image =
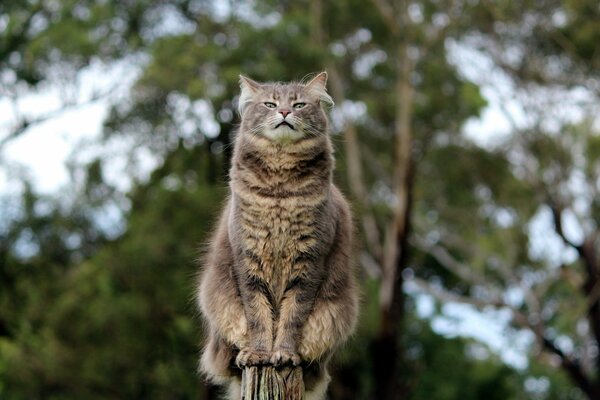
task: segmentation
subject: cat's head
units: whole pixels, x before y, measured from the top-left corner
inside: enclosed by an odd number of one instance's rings
[[[327,118],[322,107],[323,103],[333,105],[333,100],[326,90],[327,72],[321,72],[307,83],[260,83],[240,75],[241,93],[239,99],[239,111],[242,118],[242,134],[262,136],[277,142],[292,142],[307,137],[327,135]]]

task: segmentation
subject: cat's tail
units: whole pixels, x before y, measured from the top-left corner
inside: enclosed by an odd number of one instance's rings
[[[329,357],[326,357],[324,360],[312,362],[303,366],[303,376],[305,387],[305,400],[325,400],[327,389],[331,379],[327,369],[327,365],[329,361]]]
[[[241,371],[234,367],[232,363],[236,356],[236,352],[224,339],[214,332],[210,332],[209,339],[202,353],[199,368],[200,372],[213,384],[227,387],[227,399],[239,399],[241,394]]]

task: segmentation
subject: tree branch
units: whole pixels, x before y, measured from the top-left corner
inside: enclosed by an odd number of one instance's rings
[[[591,399],[597,399],[598,392],[597,390],[577,360],[557,347],[556,344],[543,333],[544,329],[541,323],[532,323],[528,317],[520,311],[500,299],[492,301],[486,301],[465,296],[450,292],[440,287],[436,287],[419,278],[413,278],[410,282],[426,293],[443,302],[454,302],[471,305],[480,310],[488,307],[509,309],[513,315],[513,320],[518,325],[533,332],[537,339],[543,346],[548,351],[558,356],[561,361],[561,366],[582,391]]]
[[[546,337],[541,338],[544,347],[550,352],[558,356],[561,361],[561,365],[576,384],[590,399],[598,399],[598,391],[594,386],[590,380],[585,374],[581,366],[577,360],[566,354],[559,348],[558,348],[554,342]]]
[[[463,281],[476,285],[485,285],[485,280],[480,276],[474,273],[471,268],[455,259],[444,247],[437,245],[427,243],[424,239],[419,236],[415,235],[411,241],[411,243],[421,250],[431,255],[447,270]]]
[[[582,246],[576,244],[566,237],[563,229],[562,220],[562,215],[563,209],[557,203],[553,198],[549,198],[547,203],[551,210],[552,214],[555,231],[560,237],[564,243],[573,248],[582,256],[583,250]]]
[[[409,282],[417,287],[424,292],[445,303],[452,302],[472,305],[479,310],[482,310],[487,307],[500,308],[507,308],[513,311],[517,311],[511,306],[506,304],[499,298],[493,301],[479,299],[469,296],[464,296],[447,290],[441,287],[432,285],[428,282],[420,278],[415,277],[408,281]]]
[[[401,260],[406,259],[408,236],[410,225],[410,213],[414,167],[412,156],[413,140],[412,122],[415,90],[411,81],[411,76],[414,69],[414,65],[409,56],[409,48],[407,40],[399,40],[394,56],[396,65],[395,102],[394,143],[393,155],[394,163],[392,183],[392,189],[394,193],[393,216],[387,227],[383,253],[383,273],[384,277],[380,291],[380,303],[383,309],[390,308],[396,291],[401,291],[401,280],[396,274],[404,267]],[[407,11],[403,10],[403,20]]]
[[[372,279],[381,279],[382,275],[382,268],[380,264],[376,261],[372,255],[365,251],[361,251],[359,255],[359,261],[363,268]]]

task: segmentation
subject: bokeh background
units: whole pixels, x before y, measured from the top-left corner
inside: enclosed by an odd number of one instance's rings
[[[347,0],[278,1],[127,0],[0,0],[0,399],[215,399],[216,392],[195,373],[204,332],[193,299],[197,258],[225,197],[232,135],[239,120],[236,109],[239,73],[264,81],[301,79],[308,73],[326,70],[336,106],[329,111],[337,159],[336,181],[353,203],[357,228],[356,265],[362,288],[362,313],[357,333],[335,359],[330,399],[498,400],[519,399],[600,399],[600,253],[598,231],[600,212],[600,123],[600,4],[595,0]]]

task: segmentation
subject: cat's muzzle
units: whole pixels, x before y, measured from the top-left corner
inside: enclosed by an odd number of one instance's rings
[[[295,130],[294,126],[288,122],[284,120],[275,126],[275,129],[279,128],[281,126],[286,126],[293,130]]]

